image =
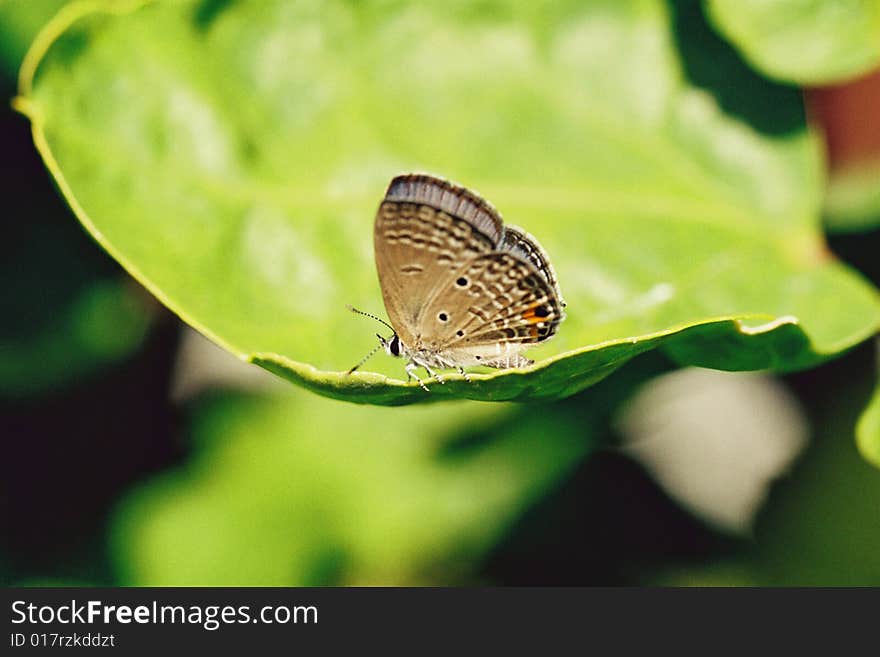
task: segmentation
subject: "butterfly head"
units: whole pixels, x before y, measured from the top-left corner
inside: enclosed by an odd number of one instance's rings
[[[409,351],[401,341],[397,333],[389,323],[374,315],[358,310],[352,306],[348,306],[349,310],[357,314],[369,317],[383,324],[393,331],[392,336],[386,339],[377,333],[376,335],[379,341],[379,345],[377,345],[357,364],[347,371],[350,374],[356,370],[368,360],[378,349],[382,348],[390,355],[394,357],[400,357],[408,355]]]
[[[401,357],[404,353],[405,350],[403,345],[400,340],[399,336],[396,333],[388,339],[383,338],[380,334],[376,334],[380,342],[386,353],[394,357]]]

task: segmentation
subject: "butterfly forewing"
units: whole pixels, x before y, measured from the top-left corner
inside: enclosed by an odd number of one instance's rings
[[[474,192],[445,180],[425,174],[404,174],[393,179],[386,192],[385,201],[423,205],[445,213],[464,222],[486,238],[494,246],[501,242],[504,229],[501,217],[493,206]]]
[[[412,344],[419,334],[420,317],[427,303],[448,280],[461,263],[493,251],[503,232],[501,220],[492,206],[467,190],[438,179],[423,175],[404,175],[393,180],[377,213],[374,231],[374,248],[382,293],[389,319],[405,343]]]

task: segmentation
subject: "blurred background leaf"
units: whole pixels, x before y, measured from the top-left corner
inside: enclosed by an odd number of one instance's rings
[[[860,456],[853,441],[846,439],[855,430],[859,412],[865,405],[877,380],[874,345],[866,344],[844,358],[815,370],[787,377],[787,383],[806,409],[812,429],[808,448],[789,472],[776,483],[766,504],[758,515],[754,531],[739,547],[703,560],[694,560],[686,567],[662,567],[657,583],[681,585],[793,586],[880,586],[880,515],[880,474]]]
[[[116,510],[112,541],[120,582],[141,585],[193,585],[436,584],[474,581],[487,554],[523,512],[569,476],[593,450],[608,442],[612,410],[646,381],[670,366],[663,359],[647,358],[636,367],[614,374],[589,392],[558,403],[524,405],[459,402],[449,405],[391,409],[346,405],[286,389],[273,394],[206,394],[189,406],[191,420],[186,443],[194,458],[129,494]]]
[[[22,584],[240,583],[747,584],[877,584],[880,559],[876,520],[880,475],[856,456],[856,418],[876,385],[876,352],[869,342],[809,371],[777,377],[692,370],[656,376],[699,357],[711,365],[805,367],[814,361],[802,330],[790,324],[750,337],[731,322],[711,330],[697,327],[565,401],[526,405],[455,403],[408,409],[363,408],[310,396],[210,345],[149,300],[74,224],[31,146],[27,122],[7,109],[0,130],[9,224],[3,332],[10,337],[7,395],[0,396],[0,527],[0,582]],[[337,302],[378,303],[369,244],[372,213],[387,172],[427,156],[446,162],[541,238],[565,265],[585,308],[575,328],[621,333],[674,316],[658,287],[675,257],[706,276],[683,289],[708,294],[736,280],[731,296],[763,300],[764,270],[733,276],[739,248],[765,254],[749,227],[762,226],[785,261],[793,295],[804,294],[805,275],[836,255],[877,285],[876,231],[835,233],[825,250],[816,217],[826,192],[814,136],[807,136],[799,88],[761,78],[706,22],[701,2],[677,0],[664,4],[450,4],[446,14],[406,3],[299,5],[260,21],[260,3],[207,2],[159,11],[169,20],[113,30],[90,18],[54,45],[46,64],[75,76],[67,118],[82,125],[84,177],[106,187],[106,205],[132,198],[157,209],[141,216],[173,230],[161,213],[179,202],[184,222],[215,220],[199,199],[224,199],[243,216],[223,236],[233,257],[242,233],[251,234],[250,261],[262,279],[247,287],[236,278],[236,257],[217,264],[218,280],[244,285],[244,292],[204,288],[222,301],[278,287],[262,307],[234,308],[229,317],[282,323],[317,331],[295,313],[302,288],[285,296],[283,280],[312,275],[291,267],[296,250],[283,247],[287,219],[246,214],[254,207],[343,221],[351,273],[331,265],[346,287]],[[563,145],[553,125],[537,130],[559,150],[560,162],[540,161],[545,183],[571,162],[585,164],[593,183],[563,171],[570,206],[544,210],[515,169],[541,143],[515,140],[542,110],[563,131],[596,139],[595,149],[584,139]],[[158,162],[176,178],[175,159],[191,164],[214,114],[253,190],[191,167],[209,186],[180,190],[147,165]],[[356,147],[331,186],[317,171],[323,206],[306,207],[307,189],[289,203],[286,183],[328,154],[316,144],[339,132]],[[380,89],[399,95],[412,85],[455,92],[486,113],[478,126],[437,96],[425,97],[396,138]],[[332,308],[334,337],[306,335],[300,342],[345,367],[369,345],[371,329]],[[836,294],[872,288],[836,264],[844,285],[827,285],[823,305],[811,308],[827,342],[845,325],[869,327],[868,315],[839,319],[862,306]],[[403,64],[363,86],[353,82],[362,69],[385,63],[393,47],[439,64],[434,77],[394,80]],[[505,149],[463,154],[419,132],[433,114],[436,121]],[[648,250],[633,247],[668,229],[668,217],[682,208],[725,216],[717,230],[691,221]],[[453,50],[467,36],[502,76],[490,84],[467,74],[473,58]],[[675,123],[679,110],[651,111],[681,93],[718,121]],[[113,121],[102,127],[98,98],[145,94],[153,108],[111,106]],[[130,148],[132,163],[99,178],[106,143]],[[306,242],[326,257],[339,227],[313,221]],[[184,269],[217,236],[195,231],[173,264]],[[593,353],[591,384],[615,369],[617,344]],[[312,92],[344,90],[352,111],[381,123],[347,126],[337,98]],[[875,444],[876,399],[858,425],[860,445]],[[585,198],[597,236],[575,243],[583,227],[572,217]],[[616,430],[636,425],[656,450],[650,458]],[[552,86],[568,72],[585,80],[586,98]],[[234,38],[260,46],[225,68]],[[121,69],[109,54],[124,63],[135,45],[148,49],[138,69]],[[322,126],[304,151],[292,141],[311,121]],[[734,247],[714,248],[739,221],[747,228]],[[644,162],[644,136],[656,130],[664,143]],[[395,161],[356,160],[377,143]],[[486,163],[510,178],[510,186],[477,172]],[[315,79],[302,78],[298,63],[320,62]],[[426,26],[424,48],[400,41]],[[693,181],[674,170],[682,161],[700,172]],[[378,369],[399,377],[401,364],[385,359]],[[549,71],[558,77],[529,85],[528,74]],[[133,225],[132,235],[150,242],[152,227]],[[0,42],[27,44],[33,27]],[[159,23],[178,44],[164,44],[153,31]],[[51,13],[36,3],[20,2],[15,10]],[[0,31],[44,21],[0,21]],[[661,404],[644,405],[656,389],[668,390]],[[750,172],[742,145],[763,163]],[[572,253],[591,266],[588,276],[573,265]],[[282,38],[296,18],[298,41]],[[594,58],[561,57],[582,47]],[[667,387],[684,377],[698,389]],[[345,68],[355,49],[362,68]],[[238,84],[253,73],[250,96]],[[704,309],[726,300],[695,299]],[[85,69],[96,56],[102,75]],[[175,191],[151,200],[149,189]],[[14,93],[11,66],[5,96]],[[168,243],[141,243],[144,252]],[[120,32],[133,40],[121,51]]]
[[[876,363],[872,361],[873,344],[866,344],[853,356],[865,359],[868,366],[856,372],[842,364],[834,363],[823,373],[807,372],[792,379],[792,384],[802,399],[813,427],[811,446],[786,478],[782,479],[757,520],[753,560],[758,584],[774,586],[880,586],[880,521],[880,472],[860,457],[852,437],[861,411],[867,403],[877,379]],[[835,392],[835,387],[849,391],[845,398]]]
[[[154,306],[109,258],[93,247],[58,196],[34,151],[26,122],[12,112],[9,103],[14,93],[16,74],[29,42],[65,2],[37,0],[32,2],[11,0],[0,4],[0,98],[4,99],[0,108],[0,124],[6,156],[1,162],[0,193],[5,200],[4,225],[6,249],[0,265],[2,279],[16,283],[2,286],[0,305],[4,310],[4,320],[0,325],[0,397],[11,398],[53,390],[67,385],[129,355],[143,343]]]
[[[752,65],[769,77],[811,86],[854,78],[880,65],[880,0],[778,0],[771,2],[760,0],[708,0],[709,13],[714,24],[743,54]]]
[[[863,457],[880,469],[880,383],[875,388],[873,396],[869,404],[864,411],[858,422],[856,429],[856,434],[858,447]]]
[[[0,270],[4,282],[0,295],[0,431],[4,452],[0,472],[0,582],[90,583],[109,580],[101,533],[104,512],[123,488],[174,459],[174,449],[165,441],[172,414],[167,404],[167,386],[176,338],[162,309],[82,230],[62,198],[34,148],[29,122],[11,109],[10,102],[15,93],[18,68],[29,42],[64,2],[6,0],[0,3],[0,177],[4,239]]]
[[[827,213],[829,230],[845,232],[862,232],[872,229],[876,231],[880,225],[880,165],[876,163],[867,164],[855,167],[839,175],[830,191],[827,201]]]
[[[846,83],[806,90],[805,97],[814,122],[820,125],[824,133],[829,167],[829,179],[824,206],[824,218],[827,229],[835,235],[862,233],[866,248],[880,249],[880,122],[866,118],[880,115],[880,67],[872,73]]]
[[[224,397],[202,402],[195,412],[192,435],[198,455],[179,471],[172,471],[127,499],[117,513],[117,561],[123,583],[142,585],[216,585],[409,584],[449,582],[461,577],[448,560],[473,562],[491,546],[518,511],[579,461],[592,444],[591,427],[575,415],[552,414],[552,431],[548,431],[546,411],[527,411],[470,405],[406,410],[354,408],[340,414],[337,402],[311,399],[305,392],[273,397]],[[444,446],[452,437],[465,434],[471,444]]]
[[[324,394],[382,404],[427,400],[422,391],[381,375],[339,376],[372,345],[372,331],[343,311],[346,302],[376,310],[377,288],[370,244],[372,217],[386,180],[402,169],[428,169],[475,187],[542,240],[553,257],[568,304],[568,319],[556,340],[534,352],[542,361],[534,371],[497,373],[475,385],[453,380],[434,394],[487,399],[531,399],[572,394],[682,328],[737,316],[749,317],[746,325],[725,323],[677,336],[677,355],[688,363],[734,369],[807,367],[872,335],[880,324],[878,292],[826,255],[818,228],[822,175],[816,141],[801,119],[784,133],[765,135],[721,112],[711,97],[684,81],[666,4],[647,0],[629,3],[451,3],[438,10],[404,3],[108,3],[105,11],[90,11],[42,36],[27,67],[19,106],[34,122],[38,146],[78,216],[101,244],[170,308],[227,349]],[[400,365],[379,357],[368,366],[399,378]]]

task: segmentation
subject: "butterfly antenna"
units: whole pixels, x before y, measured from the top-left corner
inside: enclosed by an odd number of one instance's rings
[[[374,315],[357,309],[350,305],[347,305],[347,307],[351,312],[367,317],[371,318],[381,323],[390,329],[396,335],[395,329],[387,322],[383,320],[379,317]]]
[[[381,343],[372,348],[367,355],[362,358],[358,363],[347,371],[347,374],[351,374],[359,368],[380,349],[384,345]]]
[[[383,347],[385,340],[377,334],[380,341],[380,343],[372,348],[367,355],[347,372],[349,375],[359,368],[381,348]],[[387,327],[396,335],[396,332],[390,324],[379,317],[372,314],[357,309],[350,305],[346,307],[352,312],[375,320],[381,323]]]

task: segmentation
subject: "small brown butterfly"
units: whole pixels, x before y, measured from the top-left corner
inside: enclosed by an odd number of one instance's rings
[[[405,371],[427,389],[414,370],[421,367],[443,384],[435,369],[455,368],[469,381],[463,367],[482,365],[500,369],[522,367],[533,363],[519,352],[553,336],[564,317],[564,304],[549,257],[533,237],[518,227],[505,226],[500,215],[492,205],[473,192],[445,180],[426,174],[404,174],[393,178],[375,217],[374,250],[380,285],[390,324],[370,314],[352,310],[379,320],[394,332],[390,339],[378,336],[381,344],[348,372],[353,372],[381,346],[392,356],[407,358]]]

